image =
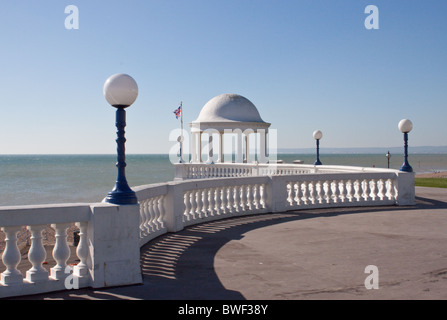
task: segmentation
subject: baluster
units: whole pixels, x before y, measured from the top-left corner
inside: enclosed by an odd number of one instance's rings
[[[158,217],[157,221],[160,228],[163,229],[165,228],[164,220],[165,216],[165,205],[164,201],[165,197],[164,195],[160,195],[158,198]]]
[[[308,182],[310,183],[308,184],[311,185],[311,189],[310,196],[311,202],[312,204],[316,204],[317,202],[317,181]]]
[[[50,274],[53,279],[57,280],[61,280],[65,278],[67,274],[65,273],[65,269],[67,266],[67,261],[70,256],[70,249],[67,242],[67,230],[71,224],[67,223],[60,224],[52,224],[51,226],[55,231],[55,245],[52,252],[54,260],[56,261],[56,266],[50,269]]]
[[[230,186],[227,188],[228,192],[228,203],[227,207],[228,207],[230,213],[233,213],[234,211],[234,191],[232,186]]]
[[[196,194],[196,190],[191,190],[190,193],[191,205],[191,209],[190,216],[194,221],[197,217],[196,213],[197,211],[197,205]]]
[[[186,191],[184,194],[184,198],[185,208],[184,216],[186,217],[187,221],[190,221],[191,219],[191,212],[192,208],[191,201],[191,193],[190,191]]]
[[[215,199],[215,188],[210,188],[209,191],[209,209],[211,217],[216,215],[216,211],[215,204],[216,206]]]
[[[42,265],[46,258],[46,251],[43,245],[42,240],[42,232],[45,228],[45,225],[35,225],[33,226],[28,226],[27,229],[31,231],[31,237],[32,243],[28,255],[28,260],[32,263],[32,267],[26,273],[26,280],[30,282],[34,282],[43,281],[48,279],[48,272]]]
[[[17,235],[21,228],[17,226],[13,226],[11,227],[2,227],[2,230],[5,234],[5,239],[6,245],[2,256],[2,260],[7,269],[1,274],[1,284],[6,286],[7,285],[14,285],[23,283],[23,277],[21,273],[17,268],[21,260],[21,257],[19,249],[17,245]]]
[[[361,202],[362,199],[361,194],[361,189],[360,182],[357,178],[354,182],[354,197],[356,200],[356,202]]]
[[[149,233],[153,232],[157,230],[153,222],[152,222],[154,219],[154,198],[150,198],[146,200],[146,212],[147,218],[146,227]]]
[[[75,224],[80,229],[79,238],[79,242],[77,246],[76,252],[77,256],[81,261],[73,268],[73,275],[80,277],[84,277],[88,275],[88,270],[87,261],[89,252],[88,245],[87,236],[87,232],[88,222],[79,222]]]
[[[239,186],[235,186],[234,189],[235,189],[234,196],[234,207],[236,212],[240,212],[241,210],[240,201],[241,203],[241,187]]]
[[[346,201],[346,183],[348,183],[344,180],[340,180],[338,185],[339,185],[339,195],[340,202],[345,203]]]
[[[146,220],[145,223],[145,227],[146,229],[149,234],[155,231],[156,230],[152,222],[153,218],[153,198],[148,198],[150,199],[145,200],[145,205],[144,207]]]
[[[216,187],[215,190],[215,203],[216,215],[220,215],[223,213],[222,206],[222,198],[221,189],[220,187]]]
[[[337,203],[339,202],[339,198],[340,194],[338,182],[339,181],[335,180],[332,182],[333,188],[333,192],[332,201],[333,203]]]
[[[396,200],[397,194],[398,196],[396,186],[394,184],[394,180],[392,179],[388,179],[388,199],[391,200]]]
[[[316,181],[314,185],[315,191],[315,204],[321,204],[322,202],[322,185],[321,181]]]
[[[209,215],[209,199],[208,192],[209,194],[209,189],[203,189],[202,192],[202,212],[204,217],[208,217]]]
[[[293,201],[292,192],[293,184],[292,182],[288,182],[287,184],[286,182],[286,188],[287,196],[286,201],[289,206],[291,206],[293,205]]]
[[[297,206],[301,205],[301,189],[300,187],[301,183],[299,182],[293,183],[293,181],[290,185],[291,191],[293,196],[291,198],[291,204],[292,206],[296,204]]]
[[[154,200],[154,224],[156,225],[157,229],[157,230],[161,230],[162,226],[162,225],[161,218],[162,220],[161,214],[161,210],[163,205],[161,202],[161,197],[163,196],[156,196]]]
[[[145,213],[144,211],[145,201],[141,201],[143,202],[140,202],[139,207],[140,214],[139,215],[139,222],[140,238],[143,237],[144,237],[145,233],[145,225],[144,227],[145,221]]]
[[[259,184],[256,184],[252,187],[254,188],[253,199],[254,205],[256,210],[260,208],[260,197]]]
[[[351,180],[348,180],[345,182],[346,198],[348,202],[352,202],[353,198],[353,193],[352,195],[353,188],[353,184]]]
[[[195,215],[196,213],[196,219],[199,218],[199,219],[202,218],[203,201],[202,200],[202,190],[195,190],[195,194],[196,198],[195,197],[196,203],[196,210]]]
[[[220,187],[220,193],[219,191],[221,202],[221,210],[222,214],[226,214],[227,212],[227,198],[226,191],[225,187]]]
[[[247,185],[247,206],[250,211],[252,210],[253,205],[252,200],[253,202],[252,193],[252,187],[251,185]]]
[[[370,185],[368,180],[367,179],[363,179],[363,185],[362,183],[364,190],[363,194],[365,202],[367,202],[371,200],[370,191]]]
[[[246,211],[247,207],[247,189],[245,185],[243,185],[242,187],[241,185],[241,189],[240,206],[242,211]]]
[[[332,182],[330,181],[326,181],[327,186],[326,197],[326,203],[331,204],[333,203],[333,199],[332,197],[333,193],[332,188]]]
[[[371,200],[374,201],[375,201],[378,196],[377,194],[377,190],[376,186],[377,184],[377,180],[373,179],[372,178],[369,184],[370,186],[370,192]]]
[[[260,185],[260,200],[261,206],[264,210],[267,206],[266,201],[266,188],[265,184],[261,184],[263,185]]]
[[[379,179],[377,183],[378,191],[378,197],[379,197],[381,201],[383,201],[385,196],[384,193],[384,181],[383,179]]]
[[[307,181],[303,181],[301,185],[302,195],[302,199],[305,205],[308,205],[309,203],[309,194],[308,183]]]
[[[151,223],[151,203],[152,199],[146,199],[143,203],[144,220],[144,224],[143,225],[146,230],[147,233],[149,234],[154,231],[154,229]]]

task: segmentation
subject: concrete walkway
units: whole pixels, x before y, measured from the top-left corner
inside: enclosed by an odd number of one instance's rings
[[[232,300],[246,299],[250,300],[347,299],[447,299],[447,189],[416,187],[417,205],[413,207],[386,207],[323,209],[233,218],[194,226],[175,234],[168,234],[154,240],[141,249],[141,263],[145,283],[141,285],[96,290],[84,289],[26,297],[19,299],[108,299],[134,299],[157,300],[163,299]],[[365,280],[370,274],[364,271],[368,265],[376,265],[378,272],[378,289],[366,289]]]

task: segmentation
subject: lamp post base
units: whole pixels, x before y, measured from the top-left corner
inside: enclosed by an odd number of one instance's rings
[[[124,191],[117,191],[113,190],[108,193],[106,199],[105,197],[105,202],[114,204],[119,205],[126,205],[137,204],[138,202],[135,192],[131,190],[126,192]]]
[[[399,170],[405,172],[413,172],[413,171],[412,167],[408,164],[404,163],[400,168]]]

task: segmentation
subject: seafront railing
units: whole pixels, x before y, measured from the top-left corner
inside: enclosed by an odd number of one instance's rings
[[[386,171],[393,172],[396,170],[385,169],[350,166],[326,165],[294,164],[290,164],[276,163],[272,164],[256,163],[218,163],[211,165],[204,163],[175,163],[175,180],[181,180],[228,177],[247,177],[254,176],[277,175],[296,175],[316,173],[320,174],[325,173],[360,172],[382,172]]]
[[[295,169],[306,173],[283,174],[294,168],[281,167],[281,171],[275,171],[271,168],[252,169],[228,171],[228,167],[213,171],[204,171],[209,175],[237,175],[229,177],[183,179],[162,183],[133,187],[138,200],[138,205],[116,205],[104,203],[30,206],[0,207],[0,226],[6,237],[2,260],[4,267],[0,281],[0,297],[5,297],[87,287],[94,288],[142,283],[140,265],[140,248],[153,239],[168,232],[177,232],[188,226],[214,220],[230,217],[316,208],[359,206],[411,205],[415,202],[414,183],[414,174],[386,169],[327,166],[307,166],[297,165]],[[27,256],[30,267],[23,275],[18,266],[22,259],[16,235],[25,227],[31,231],[31,245]],[[46,252],[42,242],[42,230],[49,225],[55,230],[55,243],[51,254],[55,262],[54,266],[47,271],[43,264],[46,259]],[[74,266],[66,266],[71,251],[67,242],[67,229],[74,224],[80,229],[80,240],[75,252],[78,263]]]
[[[140,202],[140,244],[143,245],[163,233],[179,231],[187,226],[212,220],[242,215],[316,208],[360,206],[405,205],[414,205],[414,174],[387,169],[363,168],[352,167],[338,166],[308,166],[309,171],[318,173],[295,174],[253,175],[253,170],[248,174],[250,166],[245,166],[247,170],[241,170],[234,165],[231,171],[225,166],[213,170],[207,165],[211,170],[203,171],[202,178],[180,179],[164,184],[140,186],[134,189]],[[231,177],[222,178],[203,178],[207,175],[236,175]],[[296,170],[304,170],[302,166]],[[182,165],[176,168],[190,166]]]

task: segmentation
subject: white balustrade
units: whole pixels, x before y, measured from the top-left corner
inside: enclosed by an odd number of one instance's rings
[[[297,209],[305,207],[351,206],[378,205],[390,205],[396,203],[395,191],[396,187],[394,179],[390,178],[390,173],[376,174],[355,174],[340,174],[339,177],[332,174],[327,178],[323,180],[317,175],[307,175],[297,176],[292,180],[286,182],[288,192],[287,201],[287,207],[291,209]]]
[[[1,273],[0,286],[0,297],[29,294],[66,289],[64,280],[70,275],[83,287],[89,286],[96,287],[137,283],[142,280],[139,265],[139,249],[147,242],[167,232],[177,232],[188,226],[217,219],[254,214],[316,208],[351,206],[406,205],[414,204],[414,174],[385,169],[371,169],[350,167],[292,165],[286,166],[237,165],[233,166],[225,164],[221,166],[196,164],[178,167],[189,172],[181,178],[171,182],[134,187],[139,205],[119,206],[104,203],[96,204],[0,207],[0,226],[5,235],[5,246],[2,256],[3,265],[7,268]],[[25,227],[31,232],[31,246],[28,253],[28,258],[32,265],[25,275],[18,268],[21,261],[17,235]],[[67,229],[74,224],[79,228],[79,242],[75,252],[80,262],[73,267],[73,274],[66,274],[68,260],[71,252],[67,239]],[[55,231],[56,242],[51,253],[57,264],[48,271],[43,264],[46,259],[46,251],[42,241],[42,232],[49,224]],[[219,176],[219,178],[206,178],[210,176]]]

